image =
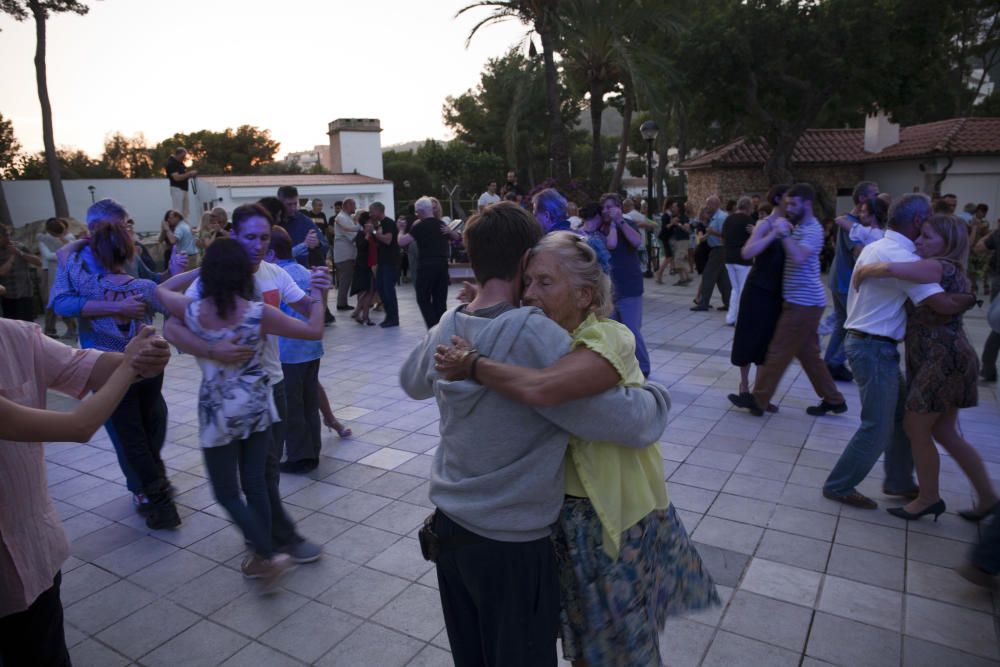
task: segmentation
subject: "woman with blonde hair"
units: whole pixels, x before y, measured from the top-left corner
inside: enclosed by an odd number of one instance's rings
[[[560,570],[562,641],[564,655],[576,665],[662,665],[658,637],[668,614],[718,604],[716,589],[667,496],[661,451],[658,442],[640,450],[571,437],[565,460],[565,499],[554,537]],[[635,339],[627,326],[607,318],[613,307],[610,282],[586,238],[562,230],[547,235],[530,251],[524,278],[524,304],[537,307],[571,334],[573,351],[548,368],[537,369],[496,362],[471,349],[469,343],[455,336],[452,347],[438,346],[436,369],[448,380],[472,379],[520,403],[538,406],[557,405],[620,385],[634,387],[645,383],[635,353]],[[595,392],[595,377],[605,381]]]
[[[940,462],[935,440],[949,453],[969,479],[976,492],[978,502],[973,509],[958,513],[967,520],[978,521],[987,516],[999,501],[979,453],[964,439],[957,427],[958,409],[977,406],[978,358],[964,331],[961,316],[943,316],[922,305],[910,309],[905,337],[907,382],[904,428],[910,441],[919,485],[919,495],[905,506],[887,509],[891,514],[907,520],[914,520],[931,513],[935,519],[947,509],[939,494]],[[873,278],[892,278],[920,283],[940,283],[945,292],[968,293],[972,290],[967,271],[969,238],[962,220],[950,215],[933,215],[924,224],[914,246],[922,261],[903,263],[883,262],[856,268],[853,280],[855,288],[865,280]]]

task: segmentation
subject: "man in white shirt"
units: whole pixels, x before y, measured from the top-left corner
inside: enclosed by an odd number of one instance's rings
[[[343,202],[341,211],[335,216],[333,223],[334,232],[333,257],[337,280],[337,302],[336,307],[338,311],[352,310],[352,306],[348,304],[349,289],[352,281],[357,252],[354,242],[355,236],[362,230],[353,217],[357,207],[354,198],[347,198]]]
[[[916,304],[925,303],[939,313],[953,315],[963,312],[974,304],[972,295],[946,294],[938,284],[917,284],[893,278],[869,279],[848,293],[845,349],[858,386],[862,405],[860,426],[826,480],[822,493],[826,498],[864,509],[877,509],[877,503],[856,490],[885,450],[885,481],[882,488],[884,495],[916,498],[918,490],[913,478],[913,463],[909,441],[903,429],[905,386],[899,364],[898,343],[904,338],[906,327],[905,303],[908,298]],[[930,198],[923,194],[909,192],[895,202],[889,214],[889,227],[884,238],[864,247],[854,268],[877,262],[910,262],[919,260],[913,241],[932,212]]]
[[[480,197],[478,201],[478,211],[481,213],[486,206],[499,202],[501,199],[497,193],[497,183],[495,180],[491,180],[488,184],[487,189]]]

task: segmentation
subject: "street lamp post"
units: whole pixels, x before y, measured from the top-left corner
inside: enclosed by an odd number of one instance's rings
[[[647,120],[640,125],[640,133],[647,143],[647,216],[652,219],[657,210],[653,189],[653,174],[652,167],[653,145],[659,130],[657,123],[652,120]],[[646,244],[647,248],[647,268],[644,275],[648,278],[653,276],[655,268],[654,263],[654,251],[652,234],[647,230]]]
[[[95,193],[96,189],[95,186],[91,185],[87,188],[91,196],[92,202],[93,203],[95,203],[96,199],[95,198]]]

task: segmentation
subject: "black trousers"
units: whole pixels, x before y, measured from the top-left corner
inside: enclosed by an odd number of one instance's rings
[[[317,359],[309,362],[290,364],[282,364],[286,397],[286,412],[284,445],[288,461],[311,460],[318,460],[322,444],[318,394],[319,381],[317,376],[321,360]]]
[[[447,297],[449,282],[448,264],[421,264],[417,272],[415,283],[416,300],[428,330],[438,323],[441,317],[447,309]]]
[[[160,492],[165,481],[165,468],[160,455],[166,438],[168,408],[162,396],[163,373],[159,375],[133,383],[111,416],[108,422],[120,444],[129,467],[138,479],[142,492],[147,494]]]
[[[996,378],[997,366],[998,353],[1000,353],[1000,333],[991,330],[984,345],[981,362],[981,368],[983,376],[989,378]],[[1000,298],[1000,276],[995,275],[991,278],[990,301]]]
[[[708,308],[714,290],[717,285],[725,307],[729,307],[729,303],[731,291],[731,285],[725,265],[725,248],[721,247],[710,248],[708,259],[702,277],[700,306]]]
[[[557,664],[556,645],[560,607],[557,563],[551,538],[545,538],[528,542],[503,542],[481,538],[484,542],[442,550],[436,565],[439,589],[449,642],[456,667],[553,667]],[[437,510],[433,529],[439,537],[474,535]]]
[[[69,667],[71,662],[65,640],[62,606],[60,596],[61,573],[57,573],[52,586],[41,594],[26,610],[0,618],[0,665],[7,667],[29,666],[34,667]]]
[[[265,470],[265,477],[271,513],[271,537],[274,549],[279,550],[286,546],[302,542],[303,538],[297,534],[294,522],[285,511],[282,502],[279,488],[280,476],[279,463],[284,445],[286,432],[287,405],[284,380],[272,388],[274,401],[281,421],[272,424],[270,441]],[[245,495],[248,490],[244,487]]]
[[[36,316],[33,297],[25,297],[23,298],[4,298],[0,299],[2,303],[3,317],[9,319],[32,322]]]

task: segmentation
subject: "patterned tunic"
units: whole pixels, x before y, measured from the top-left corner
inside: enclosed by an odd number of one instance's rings
[[[189,330],[207,341],[219,341],[237,336],[241,344],[256,347],[256,353],[240,366],[226,366],[207,359],[197,359],[204,375],[199,392],[199,422],[201,447],[208,448],[227,445],[233,441],[245,439],[254,433],[267,430],[278,417],[268,377],[261,363],[264,338],[260,332],[263,302],[251,302],[248,306],[242,322],[231,328],[209,330],[202,327],[198,318],[202,300],[196,300],[189,305],[185,317],[185,324]]]
[[[925,305],[910,308],[905,338],[907,377],[906,410],[919,413],[943,412],[951,408],[974,407],[978,402],[977,386],[978,358],[964,331],[961,316],[947,316],[936,313]],[[959,265],[947,260],[940,260],[943,270],[941,286],[948,293],[967,293],[971,291],[970,281]]]

